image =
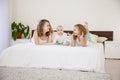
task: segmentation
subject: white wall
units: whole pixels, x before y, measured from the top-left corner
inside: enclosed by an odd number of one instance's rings
[[[13,21],[22,22],[31,26],[31,29],[35,29],[37,24],[38,24],[39,20],[44,18],[49,19],[54,29],[56,28],[56,26],[60,24],[64,26],[64,29],[68,30],[72,30],[74,25],[74,24],[79,23],[83,23],[84,21],[88,21],[90,30],[114,30],[114,40],[118,41],[118,40],[120,41],[120,21],[120,0],[13,0],[13,5],[12,10],[13,14],[12,15]]]
[[[0,54],[2,51],[3,50],[9,46],[9,24],[8,11],[9,11],[8,8],[8,0],[0,0]]]

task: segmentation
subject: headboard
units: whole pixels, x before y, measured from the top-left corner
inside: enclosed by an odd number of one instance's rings
[[[113,31],[90,31],[90,33],[97,35],[101,37],[105,37],[109,39],[106,41],[113,41]],[[68,32],[72,34],[73,32],[74,31],[66,30],[63,32],[67,33],[68,33]],[[33,29],[31,34],[33,34],[30,36],[34,36],[33,35],[34,30]]]
[[[90,33],[97,35],[101,37],[105,37],[109,39],[106,41],[113,41],[113,31],[90,31]],[[68,32],[72,34],[74,32],[72,31],[63,31],[67,33],[68,33]]]

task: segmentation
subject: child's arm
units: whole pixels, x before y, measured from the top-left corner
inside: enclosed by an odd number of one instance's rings
[[[73,35],[72,33],[71,38],[71,46],[74,46],[72,47],[76,46],[76,40],[74,40]]]
[[[57,38],[57,34],[54,34],[53,43],[56,44],[57,40],[58,36]]]
[[[85,36],[82,40],[81,38],[81,43],[84,48],[87,44],[87,37]]]
[[[47,43],[42,44],[44,45],[55,45],[53,37],[53,33],[51,33],[49,37],[48,36],[48,40]]]
[[[67,35],[67,36],[71,36],[72,34],[68,32]]]
[[[65,32],[64,34],[64,38],[63,45],[65,46],[69,46],[70,44],[70,42],[68,42],[68,36]]]
[[[53,33],[50,33],[49,37],[48,38],[48,43],[52,43],[53,41],[52,36],[53,38]]]
[[[85,35],[82,33],[82,34],[80,37],[80,41],[83,47],[85,47],[87,44],[87,37],[82,35]]]
[[[37,32],[38,31],[34,31],[33,38],[35,39],[33,40],[35,45],[39,45],[39,38]]]

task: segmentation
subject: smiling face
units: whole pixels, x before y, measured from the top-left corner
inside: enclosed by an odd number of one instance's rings
[[[80,35],[80,31],[77,26],[74,26],[73,33],[75,36]]]
[[[79,36],[83,35],[84,38],[87,33],[87,31],[85,27],[81,24],[76,24],[74,27],[73,33],[75,36]]]
[[[50,29],[50,24],[48,22],[45,22],[44,26],[43,24],[43,32],[45,33],[49,31]]]
[[[45,19],[42,19],[37,26],[38,37],[39,36],[40,37],[44,35],[49,36],[52,32],[53,34],[53,31],[49,21]]]
[[[63,27],[62,26],[58,26],[57,29],[57,31],[58,35],[62,35],[63,33]]]

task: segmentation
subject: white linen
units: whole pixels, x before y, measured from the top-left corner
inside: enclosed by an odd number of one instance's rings
[[[53,45],[49,46],[41,45],[36,45],[38,46],[31,44],[21,44],[10,47],[3,51],[0,56],[0,66],[24,67],[30,67],[47,68],[52,68],[65,69],[82,70],[87,71],[104,72],[104,60],[103,45],[101,44],[95,43],[97,44],[90,45],[86,47],[80,47],[82,46],[77,47],[63,46]]]

